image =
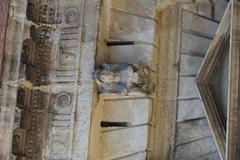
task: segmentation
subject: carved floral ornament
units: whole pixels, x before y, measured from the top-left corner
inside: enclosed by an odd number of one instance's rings
[[[54,107],[53,107],[55,112],[60,113],[64,113],[69,114],[71,111],[73,106],[73,102],[72,98],[73,94],[71,93],[64,92],[60,92],[60,93],[54,95]]]

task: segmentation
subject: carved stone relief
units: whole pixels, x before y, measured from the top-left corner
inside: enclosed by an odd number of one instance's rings
[[[80,52],[80,20],[79,15],[80,17],[79,9],[75,7],[69,7],[67,8],[63,8],[63,21],[62,25],[59,25],[59,37],[60,35],[59,42],[55,45],[57,45],[56,53],[58,53],[59,54],[54,54],[55,58],[54,59],[55,61],[54,66],[53,81],[58,82],[73,82],[76,78],[76,73],[78,61],[78,59]]]
[[[13,151],[19,157],[24,157],[28,160],[48,159],[51,160],[66,160],[71,158],[72,148],[73,126],[76,101],[76,94],[70,85],[63,89],[65,84],[77,82],[79,63],[81,39],[80,37],[81,31],[81,27],[80,23],[81,19],[80,8],[83,3],[78,0],[74,1],[70,1],[50,0],[28,0],[27,14],[27,18],[34,23],[30,28],[30,38],[24,41],[22,53],[22,62],[25,68],[25,75],[26,79],[31,85],[24,86],[18,90],[17,105],[22,111],[19,130],[26,130],[25,148],[18,152],[20,149]],[[19,138],[15,137],[14,144],[19,144]],[[60,87],[57,89],[55,89],[55,85]]]
[[[26,135],[27,131],[26,129],[22,129],[18,128],[14,130],[13,133],[12,148],[12,152],[14,155],[18,155],[23,156],[26,154]]]
[[[32,90],[24,88],[19,88],[18,93],[18,97],[17,101],[18,103],[18,107],[19,107],[23,110],[20,122],[20,128],[19,128],[14,131],[13,138],[13,149],[12,151],[15,155],[20,156],[25,156],[27,160],[28,159],[32,159],[41,160],[43,156],[42,153],[45,142],[46,136],[47,125],[48,109],[50,97],[49,94],[39,90]],[[17,145],[14,147],[15,143]]]
[[[32,39],[28,39],[24,41],[23,50],[22,62],[26,64],[26,79],[30,81],[35,85],[39,86],[41,85],[45,85],[49,83],[49,73],[51,70],[51,55],[52,43],[51,36],[52,28],[47,26],[42,26],[37,28],[33,26],[32,25],[30,34]]]
[[[54,24],[61,23],[61,17],[59,11],[58,12],[57,7],[59,4],[59,0],[51,0],[53,1],[45,0],[30,0],[28,1],[27,12],[27,18],[32,21],[38,24],[42,23],[49,24]]]
[[[149,80],[148,78],[150,74],[150,68],[141,65],[133,64],[134,65],[126,64],[103,64],[102,68],[97,70],[93,73],[93,77],[95,80],[99,88],[100,93],[105,95],[112,94],[130,95],[133,94],[149,94],[150,90],[149,85]]]
[[[73,102],[75,98],[74,97],[74,93],[66,92],[60,92],[51,96],[51,104],[52,108],[49,110],[52,110],[52,117],[50,118],[51,124],[50,128],[49,129],[48,141],[47,145],[46,154],[47,159],[68,159],[70,158],[71,148],[71,131],[73,126],[72,121],[73,116],[74,112],[73,113],[74,106],[73,108],[74,103]]]

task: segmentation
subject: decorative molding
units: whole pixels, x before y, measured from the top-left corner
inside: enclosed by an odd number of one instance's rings
[[[12,153],[17,156],[25,156],[26,152],[26,145],[27,131],[26,129],[16,128],[16,130],[15,128],[13,132],[12,147]]]
[[[25,88],[23,89],[19,89],[20,96],[23,98],[19,98],[19,99],[18,103],[24,105],[21,118],[20,124],[20,128],[26,130],[26,134],[27,136],[26,138],[25,155],[27,159],[34,159],[39,160],[43,159],[43,153],[45,141],[46,134],[47,128],[48,107],[49,105],[50,96],[49,94],[39,90],[30,90]]]
[[[228,119],[227,124],[226,153],[226,160],[239,160],[240,158],[240,135],[239,137],[240,129],[240,93],[240,86],[239,88],[240,82],[240,76],[239,78],[240,70],[240,18],[239,20],[240,14],[240,1],[238,0],[232,0],[231,3],[231,13],[232,17],[231,17],[230,44],[230,72],[228,93],[229,91],[228,102]]]
[[[230,8],[230,3],[229,5],[225,12],[224,16],[222,20],[215,36],[209,48],[205,58],[199,72],[197,76],[196,82],[202,101],[207,117],[208,120],[216,142],[220,155],[222,159],[225,159],[226,147],[225,149],[226,139],[226,119],[222,118],[224,117],[220,110],[219,106],[217,105],[217,101],[214,96],[214,94],[211,88],[212,88],[213,78],[214,74],[216,71],[220,61],[223,57],[224,54],[223,49],[229,41],[229,37],[230,19],[231,15],[230,14],[231,9]]]
[[[28,0],[27,11],[27,18],[37,24],[45,23],[46,24],[56,24],[61,23],[61,15],[59,12],[58,8],[59,4],[59,0],[50,0],[52,1],[46,0]]]

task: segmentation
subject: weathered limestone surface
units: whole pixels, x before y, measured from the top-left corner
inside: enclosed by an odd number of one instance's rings
[[[84,1],[72,0],[67,2],[62,0],[46,1],[22,0],[11,2],[6,39],[6,45],[4,49],[4,54],[3,67],[1,81],[1,89],[0,100],[1,104],[0,119],[0,127],[1,125],[0,138],[1,145],[0,152],[0,159],[9,159],[11,155],[11,145],[13,148],[13,153],[20,159],[23,155],[27,159],[78,159],[86,160],[88,153],[88,140],[90,128],[90,116],[92,104],[93,83],[91,75],[94,67],[94,57],[96,50],[96,41],[98,25],[99,0]],[[16,114],[14,114],[16,105],[18,108]],[[23,112],[21,118],[19,118],[19,112]],[[12,144],[12,135],[14,135],[13,140],[13,147]],[[22,140],[19,144],[18,137]]]
[[[114,131],[109,131],[102,133],[101,140],[102,144],[104,144],[102,150],[102,159],[115,159],[119,157],[121,157],[125,155],[129,155],[133,153],[136,153],[140,151],[145,151],[146,149],[148,137],[148,126],[141,126],[139,127],[133,128],[121,129]],[[121,142],[118,140],[121,139]]]
[[[191,55],[182,55],[182,62],[180,68],[181,72],[179,73],[184,76],[196,75],[197,74],[202,63],[203,58],[201,57],[199,57]]]
[[[143,99],[137,99],[135,100],[120,100],[106,101],[104,106],[103,107],[103,121],[110,121],[125,122],[123,121],[130,122],[131,124],[131,126],[139,125],[143,125],[149,123],[149,121],[151,114],[152,102],[149,98],[149,100]]]
[[[179,94],[178,98],[181,99],[195,98],[198,97],[198,92],[197,88],[195,84],[195,77],[180,77],[179,84]]]
[[[194,99],[192,100],[179,100],[178,103],[178,112],[177,121],[181,122],[182,121],[186,121],[188,120],[201,118],[205,117],[205,113],[201,103],[201,100],[199,99]]]
[[[124,46],[126,47],[117,46],[109,48],[109,52],[111,53],[110,61],[113,63],[119,63],[123,62],[133,64],[142,64],[147,65],[151,64],[152,59],[153,57],[153,53],[154,47],[148,44],[136,44],[138,45],[130,46]],[[125,58],[128,57],[127,59]]]
[[[211,42],[211,40],[209,39],[203,38],[192,34],[186,33],[183,32],[182,35],[182,46],[181,50],[182,52],[191,53],[197,53],[201,55],[204,55],[206,53],[209,46]]]
[[[7,25],[8,14],[9,4],[10,1],[8,0],[2,0],[0,3],[0,72],[2,67],[2,62],[4,49],[5,39],[7,37],[5,37]]]
[[[175,159],[178,160],[185,159],[183,160],[200,159],[207,159],[220,160],[214,140],[212,137],[211,131],[205,118],[205,114],[198,93],[195,82],[196,75],[199,71],[200,66],[218,27],[218,22],[223,15],[221,10],[226,10],[227,2],[222,6],[222,1],[214,1],[214,2],[206,0],[188,1],[182,2],[183,7],[182,30],[181,50],[180,67],[179,73],[180,73],[179,81],[177,122],[176,141],[176,148]],[[218,8],[221,4],[222,8]]]
[[[108,97],[98,97],[101,99],[94,98],[94,101],[98,102],[93,108],[90,141],[90,148],[89,159],[112,159],[134,159],[132,160],[146,159],[146,155],[148,151],[148,131],[150,127],[152,108],[152,101],[145,97],[124,97],[118,96],[112,97],[106,96]],[[118,63],[141,64],[151,66],[153,54],[155,48],[154,41],[154,29],[156,22],[154,18],[155,10],[155,0],[135,0],[131,1],[125,0],[103,0],[101,6],[100,21],[99,25],[98,44],[96,59],[96,63],[98,67],[105,63],[109,64]],[[111,128],[101,128],[100,123],[102,121],[124,121],[131,122],[131,127],[119,129],[115,127]],[[136,45],[106,46],[106,41],[134,41]]]
[[[211,158],[205,155],[208,155],[216,152],[216,147],[213,138],[205,138],[207,139],[203,139],[182,145],[176,147],[176,160],[188,160],[197,159],[201,159],[202,156],[205,156],[205,160]],[[215,156],[216,160],[220,159],[219,156]]]
[[[177,102],[176,103],[177,96],[178,66],[180,45],[180,34],[181,6],[178,4],[163,9],[158,11],[156,17],[157,22],[155,30],[155,43],[157,44],[157,48],[154,50],[153,63],[154,69],[156,70],[156,74],[155,81],[156,79],[155,98],[153,112],[153,120],[152,122],[153,126],[150,130],[149,147],[148,159],[156,160],[158,159],[169,160],[173,159],[174,139],[175,118]]]
[[[16,103],[16,98],[18,82],[18,77],[20,62],[21,52],[23,40],[24,26],[24,22],[27,2],[25,0],[17,1],[12,0],[9,5],[10,5],[9,15],[8,20],[6,32],[6,45],[4,46],[1,44],[1,54],[4,58],[2,63],[0,62],[2,67],[1,70],[1,77],[0,82],[1,80],[0,97],[0,129],[1,127],[0,134],[0,145],[1,143],[0,152],[0,159],[7,160],[12,157],[11,153],[12,143],[12,135],[14,124],[14,118]],[[2,16],[8,14],[7,8],[5,5],[3,11],[6,9],[7,12],[1,15]],[[1,1],[1,3],[5,3],[5,1]],[[19,8],[19,10],[15,10],[15,8]],[[4,23],[2,27],[6,26]],[[5,32],[0,32],[3,33]]]
[[[208,123],[206,119],[200,119],[202,120],[197,120],[189,121],[178,123],[177,128],[177,136],[178,134],[176,141],[176,145],[180,145],[186,143],[192,142],[205,137],[210,137],[211,135],[211,131],[208,125]]]

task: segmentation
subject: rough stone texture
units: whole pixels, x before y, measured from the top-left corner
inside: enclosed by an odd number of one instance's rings
[[[176,101],[177,97],[178,73],[178,68],[180,44],[180,31],[179,33],[181,22],[181,8],[179,4],[177,4],[163,9],[164,10],[159,9],[156,16],[156,20],[158,23],[156,28],[155,39],[155,43],[157,44],[157,48],[154,50],[153,63],[154,68],[156,71],[155,79],[156,83],[155,92],[155,102],[153,110],[153,118],[152,122],[153,126],[150,130],[149,146],[148,159],[172,159],[174,155],[174,138],[175,118],[177,102]]]
[[[119,158],[119,160],[147,160],[145,159],[146,155],[146,152],[139,152],[141,153],[137,153],[132,155],[126,156],[122,158]]]
[[[109,34],[110,38],[121,39],[126,40],[130,40],[141,41],[150,43],[153,42],[154,36],[153,37],[154,31],[154,24],[155,26],[154,20],[144,18],[132,15],[127,13],[117,12],[114,10],[113,9],[111,18],[112,20],[110,26],[110,32]]]
[[[214,19],[218,21],[220,21],[222,18],[225,11],[225,8],[227,8],[228,2],[225,0],[213,0],[214,4]]]
[[[216,147],[213,138],[205,138],[207,139],[202,139],[194,142],[185,144],[186,145],[181,145],[176,148],[176,154],[175,159],[178,160],[191,160],[200,158],[204,155],[207,155],[216,152]],[[216,160],[218,160],[219,157],[218,156]],[[207,160],[207,157],[206,158]]]
[[[178,135],[176,140],[176,144],[179,145],[190,142],[195,141],[199,139],[204,139],[202,138],[210,137],[212,133],[211,132],[210,127],[209,129],[208,123],[206,119],[202,119],[200,120],[196,120],[183,122],[179,122],[177,125],[177,135]]]
[[[211,36],[214,36],[216,31],[218,27],[218,24],[210,20],[206,19],[203,18],[196,15],[190,13],[186,11],[184,11],[183,14],[183,23],[182,25],[183,29],[184,29],[197,32],[200,33]]]
[[[183,75],[195,75],[197,74],[202,63],[203,58],[202,57],[198,57],[191,55],[184,55],[184,53],[181,57],[181,63],[180,70],[181,70],[180,74]]]
[[[180,99],[184,99],[193,98],[199,97],[197,88],[195,84],[195,77],[180,77],[179,86],[179,94],[178,98]]]
[[[216,150],[216,152],[212,152],[208,154],[204,155],[197,159],[198,160],[220,160],[219,154]]]
[[[182,33],[181,46],[180,71],[179,69],[180,77],[179,81],[178,102],[177,124],[176,143],[176,149],[175,158],[176,160],[209,159],[217,160],[220,159],[217,152],[217,149],[213,140],[211,137],[211,131],[209,127],[206,119],[204,119],[205,115],[196,87],[195,81],[195,77],[198,72],[202,62],[203,58],[206,53],[208,49],[212,39],[218,27],[218,23],[215,21],[214,17],[213,6],[219,5],[217,0],[215,4],[211,4],[208,0],[187,1],[183,2],[183,8],[184,8],[182,16]],[[224,6],[221,10],[225,10]],[[220,11],[215,11],[216,13]]]
[[[113,63],[123,63],[121,62],[132,64],[142,64],[147,65],[151,64],[151,63],[153,56],[153,49],[154,49],[152,45],[142,44],[136,44],[138,45],[130,46],[124,46],[126,47],[118,46],[111,47],[109,48],[110,56],[110,61]],[[125,58],[128,57],[127,59]]]
[[[205,117],[205,113],[202,105],[201,100],[197,99],[193,100],[188,100],[178,101],[178,116],[177,121],[183,121]]]
[[[2,0],[0,3],[0,70],[1,72],[2,64],[3,54],[4,48],[5,40],[6,36],[5,38],[7,24],[8,14],[9,4],[9,0]]]
[[[146,150],[147,142],[148,126],[140,126],[142,127],[132,128],[122,129],[114,131],[104,132],[101,137],[101,141],[103,145],[102,152],[103,155],[102,159],[112,159],[120,157],[140,151],[142,151]]]
[[[188,52],[198,53],[203,55],[203,54],[205,55],[211,42],[211,40],[204,38],[189,34],[190,33],[183,33],[182,36],[182,46],[181,51],[183,52],[190,53]]]
[[[150,120],[151,106],[151,102],[143,97],[125,97],[117,96],[112,98],[108,97],[100,97],[100,99],[94,98],[96,102],[93,106],[91,127],[90,140],[90,148],[89,159],[93,160],[101,158],[104,159],[110,159],[114,158],[119,159],[132,159],[137,160],[142,159],[146,159],[146,155],[145,151],[147,147],[148,132]],[[131,63],[142,64],[150,66],[152,60],[154,48],[154,28],[155,24],[154,15],[155,0],[128,1],[124,0],[119,1],[115,0],[107,0],[102,1],[99,25],[98,45],[96,59],[96,64],[100,66],[104,63]],[[133,127],[120,129],[114,128],[104,129],[100,127],[100,122],[104,120],[110,121],[128,121],[132,122]],[[119,41],[119,40],[136,42],[136,44],[131,46],[116,46],[106,47],[106,41]],[[136,154],[140,152],[145,154]]]
[[[118,1],[120,0],[112,0],[112,8],[123,12],[128,12],[132,14],[135,14],[141,16],[145,16],[151,18],[151,17],[154,18],[155,12],[154,8],[156,4],[157,3],[153,0],[131,0],[133,1],[124,0]]]
[[[99,0],[83,1],[77,1],[73,0],[69,1],[36,1],[28,0],[28,6],[27,1],[11,2],[11,7],[8,24],[7,36],[3,66],[3,75],[0,99],[1,105],[0,126],[4,129],[0,131],[1,135],[0,140],[5,147],[1,149],[0,159],[9,159],[13,127],[20,127],[14,131],[13,152],[19,159],[23,155],[28,159],[87,159],[88,151],[88,141],[90,126],[90,116],[92,104],[93,83],[91,75],[94,67],[94,57],[96,49],[96,45],[99,5]],[[20,139],[24,139],[25,134],[19,134],[21,129],[27,135],[22,148],[17,148],[21,145],[15,136],[20,136]],[[19,121],[19,114],[14,115],[16,100],[18,108],[22,110],[22,115]],[[21,82],[17,99],[16,96],[18,82]],[[20,81],[18,81],[19,75],[19,69],[21,69],[20,73]],[[46,7],[43,12],[42,7]],[[24,92],[20,92],[23,87]],[[27,19],[24,18],[27,13]]]
[[[151,112],[152,104],[151,100],[147,99],[137,99],[135,100],[120,100],[106,101],[104,106],[103,107],[103,121],[123,122],[130,122],[131,124],[131,126],[140,125],[149,123],[149,118]]]
[[[183,7],[185,9],[198,14],[206,17],[211,18],[213,17],[212,11],[213,3],[209,0],[195,0],[197,1],[189,0],[182,0],[183,4],[184,4]]]
[[[73,141],[73,147],[72,160],[83,160],[87,159],[89,150],[89,145],[91,114],[94,104],[93,97],[94,97],[92,76],[91,76],[94,69],[95,62],[94,59],[96,51],[97,28],[99,19],[99,10],[100,0],[90,0],[92,1],[87,0],[86,3],[84,23],[85,29],[85,35],[83,38],[80,62],[80,76],[79,79],[77,103],[75,117]],[[81,70],[81,68],[86,68],[84,69]]]
[[[23,32],[26,7],[26,0],[16,1],[10,1],[10,6],[8,22],[8,27],[6,31],[6,43],[5,47],[1,46],[4,51],[2,66],[1,71],[2,75],[0,80],[1,82],[0,87],[1,85],[0,94],[0,107],[1,105],[0,114],[0,128],[1,126],[0,135],[0,141],[1,145],[0,150],[0,159],[7,160],[12,157],[11,153],[12,135],[14,124],[14,116],[16,103],[17,85],[18,76],[20,61],[21,51],[23,39]],[[17,15],[14,8],[19,8],[22,14]]]
[[[44,55],[49,53],[50,57],[45,57],[45,61],[40,61],[39,69],[43,69],[44,74],[38,74],[29,72],[27,77],[40,77],[45,81],[38,82],[39,78],[29,80],[33,83],[25,82],[20,87],[30,88],[34,91],[39,90],[47,92],[50,96],[48,100],[41,97],[36,101],[27,107],[23,113],[33,116],[28,107],[36,104],[49,103],[49,110],[45,111],[48,118],[44,119],[50,123],[42,127],[49,127],[43,139],[43,144],[45,149],[44,156],[49,159],[71,159],[75,160],[98,159],[101,155],[98,150],[93,149],[94,156],[88,152],[89,144],[104,149],[104,156],[116,157],[120,159],[137,160],[146,159],[147,139],[152,136],[148,146],[152,152],[148,152],[150,159],[158,158],[171,159],[174,130],[177,93],[178,69],[183,74],[196,74],[197,69],[201,62],[201,56],[193,57],[193,53],[199,53],[203,55],[208,45],[210,40],[201,38],[185,33],[183,37],[183,41],[191,44],[183,44],[182,52],[190,51],[189,55],[183,55],[179,64],[179,18],[179,7],[168,8],[167,14],[161,14],[161,24],[154,17],[155,13],[154,8],[156,0],[140,0],[106,0],[102,2],[111,4],[102,11],[104,16],[100,17],[98,43],[96,48],[96,41],[98,25],[99,0],[87,0],[53,1],[46,5],[50,8],[57,5],[66,18],[61,22],[49,12],[46,20],[42,14],[35,17],[28,17],[32,22],[28,21],[24,24],[26,0],[13,1],[10,13],[9,27],[7,33],[6,57],[3,70],[4,78],[0,96],[1,106],[0,117],[1,135],[7,135],[0,138],[0,142],[7,145],[1,153],[11,153],[10,148],[12,129],[25,122],[19,123],[19,108],[14,116],[19,68],[21,69],[21,80],[25,80],[24,65],[20,64],[20,59],[23,37],[38,41],[41,36],[36,36],[42,23],[52,27],[52,31],[43,36],[48,36],[52,37],[44,42]],[[133,97],[127,103],[114,102],[109,110],[108,106],[103,104],[97,105],[98,95],[91,76],[95,63],[94,59],[96,50],[98,52],[96,64],[100,64],[107,61],[111,63],[116,62],[141,63],[151,66],[158,72],[156,92],[156,104],[153,111],[155,122],[150,115],[151,105],[147,100]],[[212,141],[205,140],[177,146],[177,156],[183,159],[198,159],[217,158]],[[178,124],[179,133],[178,142],[183,143],[199,138],[201,133],[208,133],[206,122],[201,121]],[[178,101],[178,120],[183,121],[203,117],[203,112],[200,108],[199,100],[192,100],[188,102]],[[99,131],[99,121],[104,119],[129,120],[134,125],[140,125],[128,129],[112,130],[102,130],[102,139],[96,136],[94,132]],[[216,24],[206,22],[193,16],[189,16],[184,24],[185,29],[211,35],[216,27]],[[196,97],[194,86],[194,77],[180,77],[180,90],[183,98]],[[193,11],[212,18],[212,4],[206,0],[202,1],[198,0],[192,7]],[[105,42],[109,40],[132,40],[136,42],[136,46],[106,47]],[[34,34],[29,32],[32,23],[37,27]],[[33,48],[40,54],[39,48],[43,43],[37,43],[39,44]],[[26,59],[32,62],[39,59],[31,56]],[[97,124],[91,124],[91,116],[97,119]],[[35,8],[32,15],[39,12],[39,8]],[[193,23],[199,24],[192,28],[188,25]],[[152,130],[145,123],[153,124]],[[8,155],[3,155],[0,159],[7,159]],[[47,49],[52,42],[53,47],[51,50]],[[154,36],[154,27],[158,36]],[[155,28],[156,23],[162,27]],[[90,125],[94,126],[90,133]],[[183,134],[191,132],[190,136]],[[46,70],[45,64],[50,66]],[[36,149],[39,153],[42,148]],[[207,149],[212,152],[205,152]],[[32,0],[28,2],[38,2]],[[152,132],[150,136],[148,130]],[[189,149],[193,152],[188,153]]]

